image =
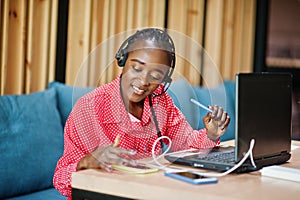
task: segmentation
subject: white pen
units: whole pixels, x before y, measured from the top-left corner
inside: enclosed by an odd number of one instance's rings
[[[199,102],[192,98],[191,97],[190,101],[195,104],[204,109],[207,111],[212,113],[213,111],[205,106]]]

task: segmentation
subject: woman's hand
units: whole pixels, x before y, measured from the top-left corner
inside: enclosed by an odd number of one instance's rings
[[[207,130],[207,134],[210,139],[213,140],[217,140],[226,130],[227,129],[230,122],[230,119],[228,115],[223,109],[223,108],[216,105],[214,106],[209,106],[209,110],[210,108],[213,112],[212,113],[208,113],[203,119],[203,121],[204,125]]]
[[[136,154],[136,151],[123,149],[118,147],[118,142],[119,144],[118,138],[117,138],[114,144],[112,144],[105,146],[100,147],[91,153],[86,155],[86,156],[81,159],[77,166],[77,170],[92,168],[97,169],[102,168],[109,172],[113,171],[112,170],[111,164],[122,165],[127,165],[127,164],[135,166],[137,162],[125,156],[126,155],[132,155]]]

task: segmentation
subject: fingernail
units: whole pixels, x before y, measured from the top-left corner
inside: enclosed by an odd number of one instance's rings
[[[106,171],[111,172],[112,172],[113,169],[112,166],[108,165],[106,165],[105,168]]]
[[[101,166],[104,167],[105,170],[109,172],[113,172],[111,171],[113,170],[111,165],[107,164],[106,163],[99,160],[98,160]]]
[[[116,147],[118,147],[120,142],[120,135],[117,135],[114,141],[114,142],[113,146]]]

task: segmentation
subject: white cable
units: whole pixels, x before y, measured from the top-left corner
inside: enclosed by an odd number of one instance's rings
[[[152,157],[154,162],[161,168],[165,168],[165,166],[164,166],[160,163],[159,163],[158,159],[159,159],[163,156],[169,151],[172,144],[172,142],[170,138],[166,136],[162,136],[158,138],[157,138],[153,144],[152,149]],[[155,148],[158,142],[162,139],[164,139],[164,138],[168,140],[169,142],[168,148],[157,157],[155,155]]]
[[[167,154],[171,147],[172,143],[171,139],[169,137],[165,136],[160,136],[162,137],[157,138],[153,144],[152,146],[152,150],[151,151],[153,160],[149,161],[150,162],[145,163],[145,165],[151,168],[157,168],[163,170],[173,170],[176,168],[171,168],[164,165],[159,162],[158,159],[159,159],[166,154]],[[155,148],[158,142],[162,139],[164,138],[167,139],[169,142],[168,148],[157,157],[156,158],[155,152]],[[149,164],[154,161],[157,164]]]
[[[254,162],[253,154],[253,150],[251,150],[250,154],[250,158],[252,166],[256,168],[256,166]],[[254,139],[253,139],[251,140],[252,143],[252,140],[253,140],[253,147],[252,148],[254,147]],[[250,144],[251,146],[251,142]]]
[[[165,170],[172,170],[172,168],[169,168],[159,163],[158,159],[159,159],[167,153],[171,147],[172,143],[171,139],[169,137],[165,136],[160,136],[162,137],[157,138],[154,143],[152,147],[152,156],[153,160],[158,166],[153,165],[148,163],[149,167],[157,168]],[[252,164],[255,169],[256,167],[253,157],[253,150],[255,142],[255,140],[253,139],[251,139],[249,148],[247,152],[244,156],[235,166],[228,170],[222,173],[208,173],[196,172],[200,175],[210,177],[221,177],[226,175],[232,172],[242,165],[250,155],[251,164]],[[168,147],[160,156],[156,157],[155,154],[155,148],[158,142],[164,138],[165,138],[169,140],[169,144]]]
[[[244,156],[235,166],[228,170],[222,173],[206,173],[198,172],[196,173],[203,176],[212,177],[221,177],[226,175],[232,172],[242,165],[249,156],[250,156],[251,161],[252,165],[256,168],[256,166],[254,162],[253,157],[252,151],[255,143],[255,140],[253,139],[251,139],[250,144],[250,146],[247,152]]]

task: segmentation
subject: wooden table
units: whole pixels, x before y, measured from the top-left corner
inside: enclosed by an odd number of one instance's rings
[[[284,180],[260,176],[259,171],[249,173],[237,174],[230,174],[224,177],[220,177],[217,184],[194,185],[180,181],[164,176],[162,170],[156,173],[140,175],[123,173],[119,172],[113,173],[107,173],[100,170],[94,170],[90,169],[72,173],[73,200],[82,199],[78,197],[78,191],[83,191],[87,195],[86,199],[97,199],[97,194],[101,193],[116,196],[134,199],[173,199],[183,200],[188,199],[231,199],[253,199],[257,200],[262,199],[295,199],[300,200],[300,183]],[[292,156],[290,160],[281,166],[291,167],[300,169],[300,148],[292,150]],[[292,144],[300,147],[300,141],[292,141]],[[90,198],[88,194],[92,194]],[[111,196],[107,199],[111,199]]]

